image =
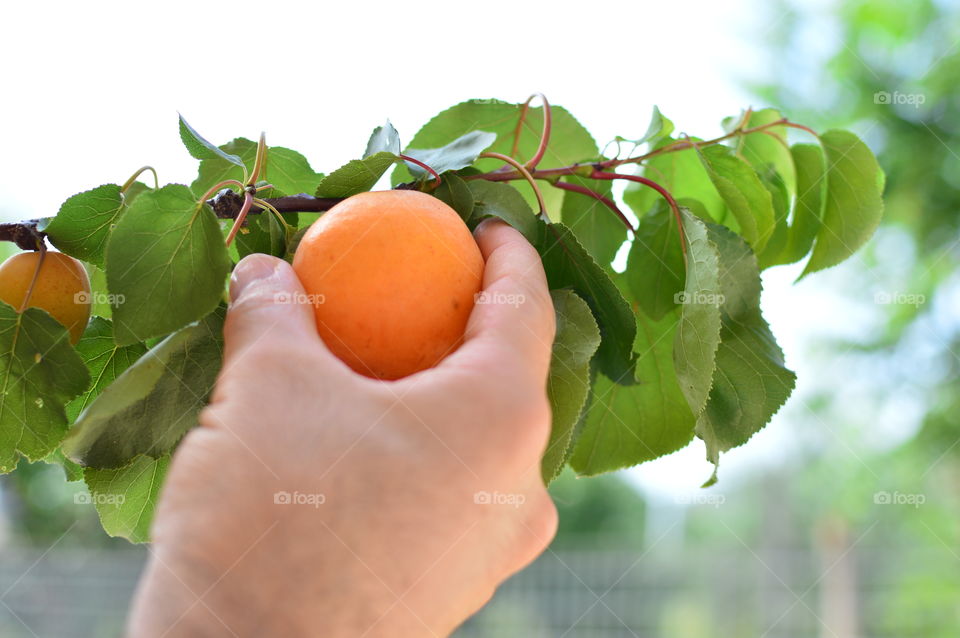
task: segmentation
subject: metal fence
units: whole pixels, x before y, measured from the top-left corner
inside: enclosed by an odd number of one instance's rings
[[[960,636],[960,563],[932,550],[911,552],[910,556],[875,548],[838,555],[837,560],[805,550],[760,550],[723,548],[649,552],[548,551],[536,563],[503,586],[488,606],[456,633],[457,638],[517,637],[526,638],[711,638],[891,638]],[[107,551],[13,548],[0,549],[0,637],[5,638],[108,638],[120,636],[129,601],[146,555],[142,549]],[[926,597],[904,597],[902,571],[892,581],[886,568],[892,556],[924,578],[917,586],[926,588]],[[916,614],[914,620],[889,621],[888,615]]]

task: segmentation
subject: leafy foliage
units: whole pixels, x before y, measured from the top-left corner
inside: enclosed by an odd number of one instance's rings
[[[557,320],[557,329],[547,386],[547,391],[553,410],[553,426],[550,439],[543,460],[542,468],[545,481],[549,482],[559,475],[570,456],[575,428],[588,397],[591,385],[590,362],[600,343],[601,338],[597,324],[587,304],[572,291],[562,289],[551,292]]]
[[[156,459],[142,455],[136,457],[123,467],[115,469],[101,469],[90,467],[84,468],[83,477],[88,487],[104,529],[109,535],[125,538],[136,544],[149,541],[149,531],[158,497],[170,462],[170,455],[164,455]]]
[[[883,176],[870,150],[851,132],[830,130],[813,143],[788,144],[793,125],[773,108],[726,119],[726,135],[708,140],[676,134],[674,124],[655,107],[647,132],[639,140],[616,139],[616,156],[604,156],[587,130],[564,108],[472,99],[443,111],[416,133],[402,154],[400,133],[388,122],[373,131],[361,156],[323,176],[298,152],[238,138],[217,148],[180,119],[180,136],[191,155],[200,160],[197,179],[188,186],[105,185],[68,198],[56,217],[39,224],[55,247],[91,264],[95,315],[75,350],[64,329],[42,310],[0,307],[0,471],[11,471],[20,456],[62,463],[72,478],[84,476],[107,532],[138,542],[146,540],[154,504],[173,452],[209,398],[222,358],[223,295],[234,259],[257,252],[290,258],[298,239],[323,207],[372,188],[393,166],[392,184],[427,192],[449,204],[471,229],[490,216],[501,219],[521,232],[540,254],[554,303],[558,328],[547,387],[555,418],[541,473],[548,483],[568,464],[580,475],[595,475],[655,459],[702,438],[711,462],[761,429],[790,395],[795,381],[760,310],[760,269],[809,257],[805,274],[843,262],[869,238],[880,219]],[[239,191],[237,199],[255,204],[241,227],[216,199],[217,215],[203,198],[224,187]],[[621,198],[630,211],[621,212],[611,180],[629,175],[621,166],[671,192],[678,207],[646,184],[631,183]],[[287,197],[283,213],[269,212],[263,199],[298,195],[315,194],[314,208],[300,209],[312,196]],[[486,150],[507,155],[526,165],[524,171],[480,155]],[[409,157],[440,173],[440,180]]]
[[[83,361],[71,346],[66,329],[43,311],[35,308],[19,313],[9,305],[0,302],[0,471],[8,472],[15,468],[20,454],[31,460],[43,459],[56,448],[68,428],[64,404],[85,390],[89,382],[89,374]]]
[[[139,196],[112,232],[107,247],[107,279],[109,292],[116,297],[113,303],[114,337],[118,345],[128,345],[167,334],[212,312],[222,297],[226,277],[231,267],[218,222],[208,206],[197,202],[186,186],[172,184]]]

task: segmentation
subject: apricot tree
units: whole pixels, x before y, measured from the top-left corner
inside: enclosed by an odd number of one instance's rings
[[[795,379],[760,311],[760,271],[807,259],[801,277],[844,261],[868,240],[880,222],[884,176],[869,148],[851,132],[831,129],[821,135],[771,109],[745,111],[723,121],[725,133],[710,140],[679,133],[656,108],[645,136],[615,139],[602,148],[567,109],[494,100],[469,100],[439,113],[404,146],[391,123],[375,128],[362,156],[326,174],[317,173],[300,152],[239,138],[217,147],[200,136],[181,118],[180,136],[200,167],[192,184],[108,183],[68,198],[54,217],[0,225],[0,238],[37,252],[47,244],[87,264],[93,317],[74,347],[67,329],[41,309],[0,303],[0,473],[14,470],[21,457],[62,464],[69,480],[85,480],[108,533],[143,542],[171,454],[185,433],[195,425],[220,369],[226,279],[237,259],[256,251],[291,259],[302,236],[322,213],[351,196],[371,190],[392,167],[392,189],[422,192],[445,202],[470,227],[496,216],[518,229],[541,254],[559,322],[547,390],[554,409],[551,442],[543,460],[544,481],[568,465],[581,476],[638,465],[703,439],[708,459],[718,465],[720,453],[744,443],[763,427],[791,395]],[[614,182],[627,182],[622,198],[612,194]]]

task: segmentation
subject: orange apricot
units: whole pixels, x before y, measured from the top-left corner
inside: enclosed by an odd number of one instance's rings
[[[91,313],[91,289],[88,276],[82,264],[74,258],[59,252],[47,251],[27,306],[43,309],[69,331],[71,343],[77,344],[86,327]],[[13,255],[0,265],[0,300],[19,310],[33,280],[40,257],[40,252],[24,252]]]
[[[379,379],[397,379],[436,365],[462,342],[466,324],[482,285],[484,261],[470,231],[454,210],[437,198],[411,189],[360,193],[334,206],[307,230],[298,247],[292,264],[314,308],[318,332],[329,349],[356,372]]]

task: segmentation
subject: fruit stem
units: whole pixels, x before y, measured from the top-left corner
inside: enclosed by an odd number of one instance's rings
[[[244,197],[244,202],[225,241],[226,246],[230,246],[239,230],[243,224],[246,216],[249,211],[254,199],[253,195],[250,191],[246,191]]]
[[[686,252],[686,241],[682,223],[682,217],[677,203],[670,192],[656,182],[645,177],[637,175],[623,174],[607,172],[596,170],[589,176],[594,179],[609,180],[623,179],[643,184],[657,191],[667,202],[670,206],[678,225],[678,232],[685,265],[687,257]]]
[[[45,243],[41,240],[38,245],[39,256],[35,271],[25,295],[17,311],[19,313],[23,313],[29,305],[29,302],[32,295],[45,259],[47,250]]]
[[[245,181],[245,185],[249,185],[251,186],[256,184],[260,175],[264,171],[266,163],[267,149],[264,132],[262,132],[259,139],[254,165],[253,171]]]
[[[534,170],[545,154],[550,137],[552,128],[552,109],[545,95],[541,93],[534,94],[540,97],[543,107],[543,126],[540,141],[535,155],[527,162],[523,165],[529,170]],[[526,102],[528,106],[533,96]],[[516,137],[518,142],[519,136]]]
[[[506,155],[494,152],[480,153],[479,158],[487,158],[498,159],[512,166],[527,180],[534,192],[540,209],[540,214],[543,219],[548,222],[550,221],[542,194],[533,177],[528,169],[515,159]]]
[[[584,186],[567,182],[559,181],[555,181],[550,183],[558,189],[575,192],[588,196],[606,205],[610,210],[614,212],[623,223],[631,232],[635,232],[635,229],[630,221],[613,200],[596,191]]]
[[[125,182],[121,188],[121,193],[125,193],[133,184],[142,173],[149,171],[153,174],[155,185],[154,189],[159,189],[158,175],[155,169],[151,166],[147,165],[140,168]]]
[[[202,202],[207,202],[213,195],[215,193],[227,186],[232,185],[236,186],[242,189],[245,188],[243,183],[234,179],[228,179],[222,181],[208,189],[200,200]]]
[[[436,181],[436,186],[439,186],[442,182],[440,175],[432,167],[421,161],[408,155],[402,154],[398,154],[398,157],[403,160],[409,162],[418,166],[431,174]]]
[[[280,224],[284,228],[285,232],[289,230],[290,226],[275,207],[264,199],[254,198],[253,203],[273,213],[275,217]]]

